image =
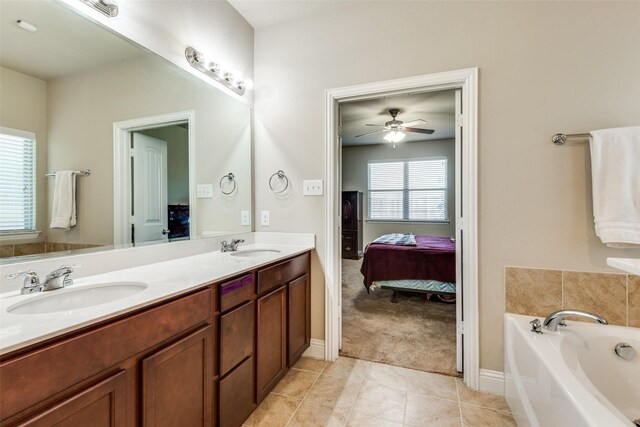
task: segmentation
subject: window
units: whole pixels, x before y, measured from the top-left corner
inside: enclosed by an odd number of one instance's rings
[[[28,231],[35,231],[35,155],[36,145],[35,134],[28,132],[6,128],[2,127],[0,131],[0,233]]]
[[[447,189],[447,157],[431,157],[422,159],[390,161],[372,161],[368,163],[368,219],[376,221],[448,222]]]

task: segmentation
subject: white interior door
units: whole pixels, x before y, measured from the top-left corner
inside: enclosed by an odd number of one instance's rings
[[[132,199],[133,212],[132,216],[133,232],[133,239],[136,244],[143,244],[149,242],[168,241],[168,206],[167,151],[167,142],[162,140],[147,136],[136,132],[133,136],[133,195]]]
[[[464,332],[463,311],[463,287],[464,279],[462,275],[462,247],[464,226],[462,205],[462,130],[464,122],[462,108],[462,90],[456,90],[455,95],[455,191],[456,241],[456,361],[457,371],[463,372],[463,336]]]

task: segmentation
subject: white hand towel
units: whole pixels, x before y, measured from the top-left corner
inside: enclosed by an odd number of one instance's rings
[[[69,229],[76,225],[76,177],[72,170],[56,171],[55,179],[55,183],[53,199],[53,204],[52,219],[50,224],[50,228],[54,228]]]
[[[591,148],[593,203],[595,226],[596,233],[606,246],[621,248],[638,247],[640,243],[640,126],[633,127],[599,130],[591,132]]]

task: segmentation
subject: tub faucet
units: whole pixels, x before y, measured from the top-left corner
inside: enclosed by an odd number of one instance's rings
[[[602,317],[592,313],[586,312],[581,310],[571,309],[567,309],[554,312],[547,316],[543,322],[543,328],[553,332],[557,331],[558,325],[565,320],[566,317],[571,316],[577,316],[587,318],[592,320],[600,324],[606,325],[608,324],[607,320]]]

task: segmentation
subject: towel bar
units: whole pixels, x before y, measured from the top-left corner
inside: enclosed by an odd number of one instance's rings
[[[572,134],[568,134],[558,133],[559,134],[555,134],[552,138],[552,142],[556,145],[564,145],[568,138],[587,138],[591,136],[591,134],[589,133]]]
[[[74,171],[72,172],[76,175],[85,176],[90,176],[91,174],[91,170],[89,169],[81,171]],[[55,177],[56,173],[55,172],[51,172],[44,175],[47,177]]]

